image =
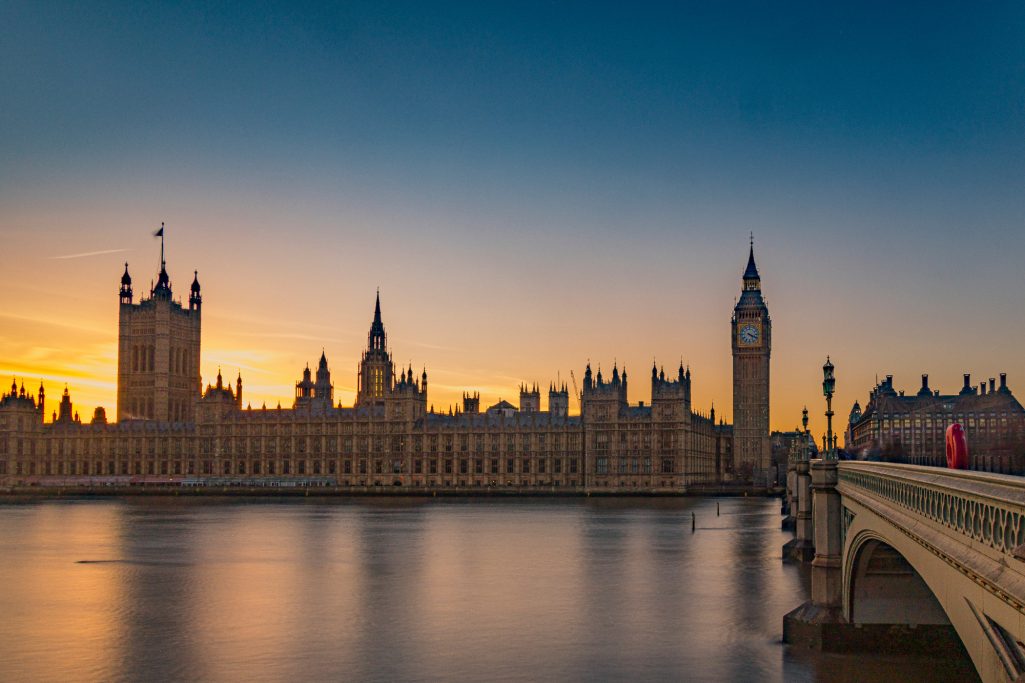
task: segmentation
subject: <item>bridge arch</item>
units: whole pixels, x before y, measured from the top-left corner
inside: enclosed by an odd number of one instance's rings
[[[982,478],[974,473],[949,473],[935,469],[891,466],[874,481],[866,475],[884,471],[877,463],[846,463],[852,476],[840,482],[841,508],[840,609],[845,622],[859,627],[855,633],[865,634],[867,647],[909,646],[934,656],[964,648],[983,681],[1025,681],[1025,572],[1010,548],[994,548],[976,527],[992,522],[994,528],[989,535],[995,539],[999,514],[988,515],[980,522],[982,502],[994,501],[1016,511],[1025,503],[1025,495],[983,498],[990,480],[978,481],[977,492],[968,487]],[[937,512],[934,499],[947,495],[948,500]],[[1025,488],[1017,479],[1005,487]]]
[[[816,558],[812,564],[811,600],[784,617],[784,637],[787,643],[804,643],[827,651],[856,649],[883,651],[910,648],[937,656],[966,652],[982,681],[1025,681],[1025,478],[985,473],[888,463],[816,460],[810,464]]]
[[[937,625],[952,626],[951,620],[936,594],[909,559],[886,538],[873,530],[864,530],[852,539],[846,556],[844,575],[844,614],[849,624],[866,624]]]

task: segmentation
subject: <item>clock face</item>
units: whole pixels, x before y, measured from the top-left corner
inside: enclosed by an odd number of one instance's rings
[[[741,328],[739,332],[739,339],[742,344],[749,345],[753,345],[757,343],[760,335],[759,329],[753,325],[749,324]]]

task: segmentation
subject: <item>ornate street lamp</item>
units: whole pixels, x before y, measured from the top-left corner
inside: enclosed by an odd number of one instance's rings
[[[835,389],[835,382],[834,367],[827,355],[827,361],[823,368],[823,392],[826,398],[827,404],[827,410],[825,414],[827,421],[827,433],[826,443],[827,451],[823,455],[823,459],[836,459],[831,423],[834,414],[831,408],[831,402]]]
[[[811,449],[811,441],[810,432],[808,428],[809,421],[807,405],[802,410],[802,424],[804,432],[804,438],[803,459],[807,460],[810,459]]]

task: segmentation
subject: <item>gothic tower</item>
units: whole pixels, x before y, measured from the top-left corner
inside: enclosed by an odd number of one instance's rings
[[[191,286],[188,308],[183,307],[180,299],[174,300],[164,258],[163,225],[157,236],[161,237],[161,262],[157,282],[148,296],[133,304],[132,282],[126,262],[119,295],[119,334],[118,359],[117,420],[144,419],[168,422],[192,422],[194,405],[201,393],[200,366],[201,296],[197,273]]]
[[[386,343],[386,336],[381,316],[380,299],[378,291],[375,307],[374,317],[368,337],[368,346],[361,359],[358,376],[358,388],[356,402],[358,406],[377,404],[383,403],[386,396],[392,389],[394,373],[394,367]]]
[[[748,264],[743,276],[743,290],[733,312],[731,323],[732,354],[733,360],[734,476],[743,477],[751,476],[754,484],[763,484],[767,481],[771,460],[771,449],[769,437],[769,405],[771,330],[771,322],[766,305],[762,297],[760,279],[754,259],[752,238]]]
[[[322,354],[319,361],[314,388],[314,401],[320,410],[327,410],[333,407],[333,386],[326,357],[326,353],[322,349]]]

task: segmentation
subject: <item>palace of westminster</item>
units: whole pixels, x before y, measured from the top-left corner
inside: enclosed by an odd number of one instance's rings
[[[102,407],[86,422],[74,412],[67,388],[48,423],[43,385],[34,396],[15,382],[0,400],[0,486],[138,485],[221,486],[319,486],[350,490],[457,491],[682,492],[695,485],[729,481],[764,484],[770,481],[769,370],[771,323],[762,295],[752,247],[731,324],[734,384],[734,424],[716,423],[714,407],[707,416],[692,409],[690,369],[681,366],[672,374],[652,366],[650,403],[627,403],[628,373],[614,366],[610,377],[586,367],[579,399],[580,415],[569,415],[569,387],[549,385],[546,411],[537,386],[521,386],[519,407],[503,401],[481,411],[479,394],[464,393],[461,410],[439,413],[428,409],[428,375],[395,367],[388,344],[378,296],[366,346],[359,364],[357,397],[352,408],[335,401],[327,357],[322,354],[315,372],[305,368],[291,409],[244,407],[242,376],[225,384],[219,372],[215,382],[202,388],[200,370],[202,296],[197,272],[186,302],[174,297],[162,255],[159,277],[147,296],[136,302],[127,264],[121,277],[116,421],[110,421]]]

